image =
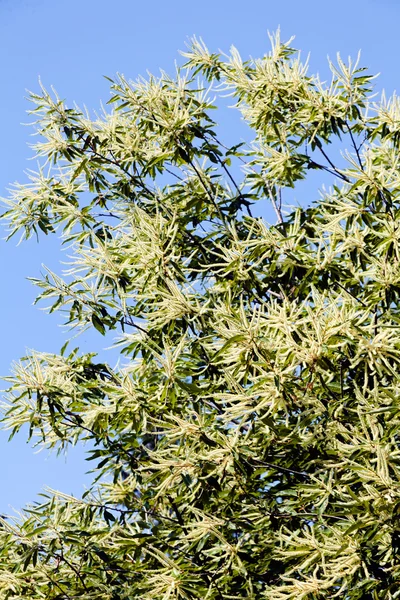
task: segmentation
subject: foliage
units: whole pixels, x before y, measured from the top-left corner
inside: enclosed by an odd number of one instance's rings
[[[95,118],[44,90],[31,96],[40,140],[34,148],[43,165],[27,185],[16,186],[6,202],[10,234],[39,235],[59,231],[72,256],[69,270],[62,277],[49,271],[35,283],[52,311],[60,311],[73,332],[91,328],[106,336],[117,336],[122,363],[116,369],[65,347],[59,356],[34,352],[15,366],[3,424],[15,433],[28,424],[32,441],[58,451],[86,440],[95,475],[92,488],[80,499],[50,490],[17,520],[0,519],[0,598],[63,599],[216,599],[245,598],[279,600],[327,599],[366,600],[399,598],[400,562],[400,385],[400,208],[400,100],[396,97],[373,102],[371,77],[355,62],[330,64],[333,80],[327,84],[309,74],[298,53],[275,35],[269,55],[244,63],[234,47],[228,57],[212,54],[195,38],[174,78],[163,74],[133,83],[121,76],[111,81],[111,108]],[[213,117],[214,98],[230,93],[253,137],[250,144],[223,145]],[[314,175],[325,175],[328,186],[317,201],[284,214],[281,206],[289,191]],[[278,222],[270,225],[251,214],[271,202]]]

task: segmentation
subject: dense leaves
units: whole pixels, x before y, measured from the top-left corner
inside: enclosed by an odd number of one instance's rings
[[[35,283],[52,311],[60,311],[73,331],[93,328],[107,338],[116,338],[123,359],[115,369],[66,346],[59,356],[34,352],[15,366],[3,423],[15,433],[28,424],[32,441],[61,450],[89,439],[88,457],[94,469],[94,485],[80,500],[49,489],[42,501],[27,508],[21,520],[0,519],[0,598],[101,599],[265,598],[276,600],[341,598],[351,600],[394,599],[400,597],[400,393],[400,206],[400,103],[397,97],[373,103],[371,78],[357,62],[330,64],[333,80],[327,84],[310,75],[294,49],[274,36],[271,52],[261,59],[243,62],[235,48],[227,58],[212,53],[197,39],[184,55],[188,63],[171,78],[165,74],[132,83],[121,76],[111,82],[111,108],[94,119],[44,90],[31,96],[40,141],[34,147],[43,167],[27,185],[16,186],[6,202],[10,235],[19,232],[26,237],[59,231],[72,256],[69,270],[61,276],[49,271]],[[226,146],[220,138],[211,96],[230,93],[250,131],[252,142]],[[282,211],[288,190],[310,177],[302,208]],[[315,170],[327,177],[320,199],[311,189]],[[274,207],[276,225],[258,217],[260,204]]]

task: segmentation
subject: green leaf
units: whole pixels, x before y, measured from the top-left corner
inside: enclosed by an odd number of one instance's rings
[[[223,356],[227,349],[233,345],[237,344],[242,341],[246,341],[246,336],[242,334],[238,334],[227,340],[223,345],[214,355],[211,360],[211,362],[214,362],[222,356]]]
[[[94,313],[92,313],[92,318],[91,318],[93,326],[94,326],[97,331],[98,331],[103,335],[105,335],[105,328],[103,323],[101,319]]]
[[[179,387],[188,392],[192,394],[198,395],[202,395],[206,392],[206,388],[202,387],[199,386],[193,383],[188,383],[182,380],[176,378],[175,381]]]

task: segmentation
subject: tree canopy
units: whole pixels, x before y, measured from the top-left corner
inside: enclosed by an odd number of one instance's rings
[[[309,73],[298,52],[272,35],[270,52],[260,59],[243,61],[234,47],[228,56],[210,52],[201,40],[193,40],[173,78],[164,73],[133,82],[121,75],[110,81],[112,95],[107,108],[94,117],[44,89],[30,95],[38,140],[34,147],[42,166],[28,184],[16,185],[7,201],[6,218],[10,233],[25,236],[59,233],[71,259],[66,273],[47,272],[34,282],[51,312],[59,311],[72,334],[91,328],[115,341],[122,358],[115,368],[66,345],[58,355],[33,352],[14,366],[2,424],[14,434],[28,426],[31,442],[60,451],[86,441],[94,484],[80,499],[49,489],[18,518],[0,518],[0,598],[111,600],[264,598],[271,600],[330,599],[367,600],[399,598],[400,564],[400,295],[400,100],[395,96],[378,100],[372,94],[372,76],[356,61],[328,63],[333,77],[328,83]],[[228,94],[248,126],[249,141],[226,145],[217,125],[221,96]],[[316,175],[325,177],[326,187],[304,198],[300,207],[284,208],[289,189]],[[255,213],[268,204],[274,207],[276,222],[269,224]]]

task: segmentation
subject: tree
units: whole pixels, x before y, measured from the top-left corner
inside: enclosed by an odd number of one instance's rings
[[[174,78],[163,74],[133,83],[121,76],[111,81],[111,110],[94,119],[45,90],[31,95],[40,140],[34,148],[43,165],[27,185],[15,186],[5,214],[11,232],[28,236],[59,232],[73,254],[69,271],[62,276],[49,271],[35,283],[52,311],[60,311],[74,332],[94,328],[102,335],[117,336],[123,363],[118,369],[97,361],[95,356],[64,347],[59,355],[32,353],[14,368],[3,424],[13,434],[28,425],[33,442],[62,451],[72,444],[88,442],[88,458],[94,466],[94,485],[81,499],[50,490],[18,520],[0,519],[0,599],[227,599],[231,598],[385,600],[399,598],[400,496],[400,249],[400,101],[396,96],[373,103],[372,78],[357,62],[330,64],[333,79],[329,85],[310,75],[294,49],[274,35],[270,54],[244,63],[234,47],[228,57],[211,53],[195,38]],[[220,138],[210,93],[232,95],[254,141],[227,147]],[[283,213],[286,191],[317,172],[328,183],[318,200]],[[270,225],[252,214],[257,203],[273,203],[277,223]]]

